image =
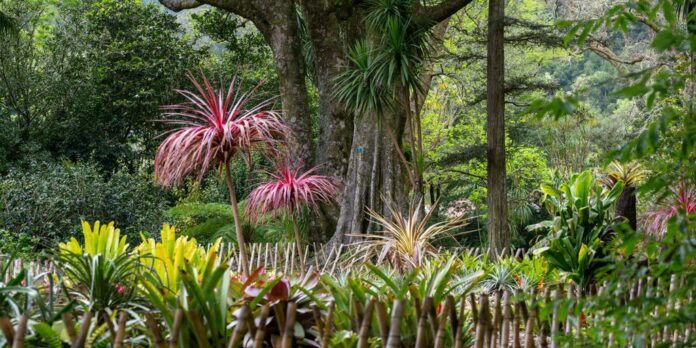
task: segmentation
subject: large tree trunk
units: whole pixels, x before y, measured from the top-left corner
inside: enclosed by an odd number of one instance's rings
[[[305,80],[304,57],[302,53],[302,44],[297,25],[295,2],[286,0],[284,1],[269,1],[264,10],[275,14],[268,24],[265,19],[262,24],[254,22],[264,36],[272,50],[279,82],[280,95],[285,119],[292,129],[291,150],[302,156],[306,163],[313,163],[314,149],[306,85]]]
[[[345,110],[333,97],[333,86],[331,82],[341,66],[345,63],[346,46],[352,40],[345,40],[346,36],[345,30],[341,30],[341,24],[347,23],[348,13],[341,13],[333,10],[328,2],[307,0],[303,0],[304,17],[312,46],[314,68],[319,99],[318,112],[318,126],[320,130],[318,137],[315,159],[316,163],[321,165],[320,172],[325,175],[343,179],[348,168],[348,164],[353,125],[353,114]],[[336,219],[339,213],[338,207],[332,204],[325,204],[320,207],[320,213],[312,222],[310,237],[310,242],[322,243],[328,241],[334,233],[336,225]]]
[[[369,114],[355,120],[353,138],[347,174],[340,204],[340,212],[335,233],[332,239],[332,243],[349,242],[353,240],[349,235],[365,233],[373,229],[366,215],[366,207],[386,216],[390,213],[384,207],[384,201],[393,201],[400,205],[404,205],[406,201],[404,189],[405,183],[404,169],[392,142],[383,127],[391,126],[398,140],[403,136],[405,121],[401,115],[385,115],[382,120],[383,128],[376,127],[375,115]]]
[[[507,221],[506,172],[505,149],[504,91],[504,0],[489,0],[488,25],[487,84],[487,191],[488,215],[488,240],[490,248],[496,252],[500,252],[504,248],[509,248],[511,241]]]

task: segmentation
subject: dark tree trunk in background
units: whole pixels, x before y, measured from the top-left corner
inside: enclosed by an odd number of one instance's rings
[[[488,241],[491,249],[499,253],[504,248],[510,248],[511,240],[507,222],[506,172],[505,145],[504,92],[504,0],[489,0],[488,25],[487,82],[487,190],[488,216]]]
[[[623,217],[627,219],[629,224],[631,228],[635,231],[637,227],[637,211],[636,188],[632,186],[626,186],[619,197],[616,202],[615,211],[615,216],[619,217]]]

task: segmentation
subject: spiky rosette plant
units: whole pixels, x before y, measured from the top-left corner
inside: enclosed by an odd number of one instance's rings
[[[276,217],[283,214],[288,215],[292,221],[294,236],[300,262],[301,271],[304,271],[304,261],[302,257],[302,248],[299,233],[298,218],[304,207],[317,213],[320,203],[328,203],[334,199],[337,189],[335,182],[332,178],[317,174],[318,167],[313,167],[303,171],[304,164],[298,158],[286,156],[276,161],[276,171],[269,173],[269,181],[258,186],[251,192],[247,200],[247,214],[252,221],[258,221],[260,216],[271,214]]]
[[[665,234],[669,220],[673,217],[677,215],[682,211],[687,217],[696,213],[696,190],[693,185],[685,181],[677,185],[672,191],[673,193],[671,197],[666,198],[658,208],[646,214],[645,219],[646,231],[650,234],[662,238]]]
[[[155,178],[162,186],[173,186],[181,184],[186,177],[193,175],[200,181],[211,168],[216,167],[224,173],[232,207],[239,253],[243,272],[248,275],[247,257],[234,187],[230,172],[230,162],[236,155],[245,154],[249,159],[252,150],[258,148],[262,149],[279,139],[287,132],[288,128],[282,121],[279,113],[271,109],[273,101],[269,99],[257,103],[255,93],[260,84],[245,92],[241,91],[240,83],[234,77],[226,91],[222,88],[216,90],[202,73],[200,84],[191,73],[187,75],[195,87],[195,91],[177,90],[187,101],[180,104],[164,106],[167,118],[165,122],[178,127],[166,133],[167,137],[158,148],[155,160]]]

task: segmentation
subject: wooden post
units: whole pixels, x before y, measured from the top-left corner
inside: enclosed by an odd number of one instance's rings
[[[369,339],[370,329],[376,300],[373,298],[369,300],[369,301],[365,309],[365,311],[360,328],[358,339],[358,348],[367,348]]]
[[[465,322],[466,296],[462,295],[460,300],[459,321],[455,332],[455,348],[462,348],[463,340],[463,332],[464,328],[463,327]]]
[[[86,342],[87,337],[93,314],[90,310],[84,313],[82,320],[80,331],[78,336],[76,340],[72,343],[72,348],[83,348]],[[156,344],[156,337],[155,342]]]
[[[488,334],[490,338],[488,342],[491,342],[491,346],[497,345],[493,339],[492,335],[500,331],[502,323],[502,305],[501,301],[502,297],[502,291],[496,291],[495,296],[495,301],[494,314],[492,324],[489,328],[489,332]],[[502,251],[505,252],[505,247]]]
[[[388,341],[389,325],[386,307],[383,302],[377,300],[376,307],[378,320],[378,324],[382,343],[383,346],[386,346]]]
[[[333,324],[332,326],[334,311],[334,303],[332,300],[329,304],[329,307],[327,315],[327,319],[324,324],[324,331],[322,335],[321,346],[322,348],[326,348],[329,347],[329,342]]]
[[[296,317],[297,303],[293,301],[288,303],[287,314],[285,325],[283,332],[282,344],[282,348],[292,348],[294,339],[294,329],[295,321]]]
[[[558,313],[560,304],[561,294],[561,286],[559,285],[557,289],[554,290],[554,300],[552,317],[551,326],[551,348],[558,348],[558,337],[557,337],[559,329],[559,315]]]
[[[525,327],[525,348],[532,348],[535,346],[534,337],[534,323],[536,319],[538,312],[536,301],[536,289],[532,293],[532,298],[530,304],[530,311]]]
[[[264,340],[265,338],[266,322],[270,309],[267,304],[262,307],[260,316],[256,324],[256,331],[254,339],[254,348],[263,348]]]
[[[26,314],[22,314],[19,319],[17,328],[12,345],[12,348],[23,348],[24,346],[26,333],[27,329],[28,317]]]
[[[426,348],[426,343],[425,339],[426,333],[429,310],[432,305],[432,297],[426,297],[423,301],[422,305],[420,311],[419,309],[420,314],[418,318],[418,323],[416,335],[416,339],[415,348]]]
[[[500,347],[507,348],[509,345],[510,326],[510,322],[512,319],[512,312],[510,304],[510,291],[505,291],[503,299],[503,318],[501,327],[500,342],[501,342]]]
[[[482,294],[480,298],[481,300],[481,306],[476,327],[476,337],[475,348],[482,348],[486,347],[485,342],[487,337],[488,327],[490,325],[489,320],[490,313],[489,310],[489,302],[487,294]]]
[[[570,335],[572,330],[571,316],[569,311],[566,319],[564,329],[565,327],[565,331],[566,335]],[[568,301],[572,301],[574,297],[574,295],[575,289],[573,284],[569,284],[568,288],[567,299]]]
[[[547,348],[549,345],[547,341],[546,336],[548,336],[548,333],[540,315],[539,314],[537,323],[539,326],[539,343],[541,346],[541,348]],[[546,288],[544,291],[544,305],[547,306],[551,303],[551,296],[550,289]]]
[[[127,319],[128,315],[126,311],[122,310],[121,310],[119,314],[119,318],[117,323],[118,325],[117,332],[116,336],[114,340],[114,348],[122,348],[126,330]]]
[[[446,321],[451,309],[454,307],[454,300],[452,296],[447,296],[438,321],[438,328],[437,333],[435,337],[435,343],[434,348],[444,348],[445,340],[445,335]]]
[[[0,317],[0,328],[5,336],[6,342],[13,342],[15,333],[14,328],[9,316],[5,316]],[[72,335],[69,335],[72,343],[74,342],[76,334],[74,332],[74,325],[72,328]],[[64,320],[66,327],[68,326],[68,323]],[[70,333],[69,329],[67,333]],[[65,316],[67,314],[67,313],[63,315]]]
[[[394,301],[392,309],[390,327],[389,332],[389,336],[387,342],[386,348],[401,348],[400,327],[400,321],[401,321],[404,309],[404,305],[402,301],[398,299]]]
[[[243,305],[239,310],[237,318],[237,324],[234,329],[233,333],[228,345],[228,348],[235,348],[241,346],[245,335],[248,330],[247,325],[247,319],[250,315],[250,310],[247,305]],[[254,247],[252,244],[252,255],[254,255]],[[252,258],[250,263],[253,264],[253,256]]]
[[[521,312],[521,305],[518,301],[515,305],[515,310],[513,320],[513,347],[516,348],[520,348],[521,344],[520,343],[520,334]]]

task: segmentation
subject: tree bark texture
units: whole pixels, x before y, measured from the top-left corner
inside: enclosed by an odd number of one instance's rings
[[[498,253],[504,248],[509,248],[511,241],[507,221],[506,171],[505,148],[504,87],[504,0],[489,0],[487,58],[487,192],[488,214],[488,237],[489,247]]]
[[[385,216],[390,216],[383,201],[393,201],[401,206],[407,204],[404,189],[406,179],[403,167],[391,140],[386,134],[384,127],[376,127],[376,116],[369,114],[355,119],[353,139],[349,161],[348,171],[345,179],[336,231],[330,243],[344,243],[351,242],[354,238],[349,235],[361,234],[374,228],[367,217],[365,206],[373,210]],[[390,122],[399,140],[403,136],[405,120],[401,115],[388,115],[388,117],[383,116],[382,122]]]
[[[616,202],[615,211],[615,215],[618,217],[623,217],[627,219],[629,224],[631,228],[635,231],[637,227],[636,188],[632,186],[626,186],[619,197]]]

